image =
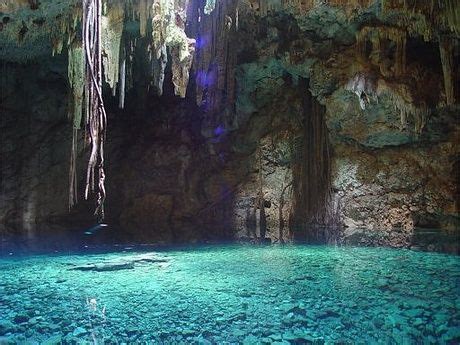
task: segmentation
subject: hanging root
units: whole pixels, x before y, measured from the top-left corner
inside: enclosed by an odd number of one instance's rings
[[[72,140],[71,157],[70,161],[69,178],[69,210],[78,202],[77,187],[76,161],[77,155],[77,136],[78,130],[75,128],[73,128]]]
[[[91,151],[88,163],[85,192],[85,199],[87,199],[90,191],[94,193],[95,189],[96,165],[98,173],[97,178],[98,178],[95,215],[97,215],[101,221],[104,217],[104,203],[106,195],[105,191],[104,152],[104,146],[107,116],[105,110],[102,95],[102,47],[101,36],[102,0],[84,0],[83,29],[83,44],[85,49],[86,67],[85,94],[88,104],[86,123],[86,133],[91,145]]]

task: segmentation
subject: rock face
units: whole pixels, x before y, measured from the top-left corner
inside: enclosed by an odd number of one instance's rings
[[[126,95],[125,108],[122,112],[106,92],[109,123],[106,153],[108,199],[106,221],[111,227],[107,236],[125,241],[170,242],[266,237],[274,241],[306,240],[310,242],[346,242],[410,247],[415,228],[441,228],[455,232],[458,228],[459,112],[458,66],[448,62],[458,60],[458,35],[447,27],[419,23],[430,18],[422,9],[412,16],[396,7],[386,9],[379,0],[339,6],[312,3],[310,7],[282,6],[275,1],[267,8],[258,6],[259,2],[240,1],[238,27],[230,41],[239,43],[229,48],[237,52],[235,103],[197,107],[193,90],[183,101],[174,96],[173,85],[165,80],[164,96],[160,97],[148,90],[142,62],[133,77],[134,88]],[[38,238],[70,230],[77,233],[95,223],[91,216],[92,201],[82,201],[69,212],[67,207],[68,171],[72,129],[68,119],[67,62],[64,54],[51,58],[38,49],[26,64],[14,63],[16,46],[10,57],[3,56],[1,108],[0,227],[2,234],[20,234]],[[84,169],[87,153],[81,136],[78,155],[79,187],[83,187]],[[413,18],[415,22],[408,25],[403,18]]]

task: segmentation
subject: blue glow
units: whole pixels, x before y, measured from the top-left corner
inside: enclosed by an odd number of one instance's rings
[[[196,77],[196,82],[198,86],[205,88],[213,85],[214,84],[216,79],[215,74],[213,71],[207,72],[201,70],[197,72]]]
[[[206,72],[200,70],[200,71],[197,72],[196,77],[196,81],[197,85],[202,86],[200,87],[204,87],[208,84],[206,83],[207,77]]]
[[[201,36],[196,39],[196,44],[195,46],[197,50],[201,49],[205,47],[209,44],[210,38],[209,40],[209,35],[203,35],[205,36]]]
[[[216,129],[215,127],[214,134],[217,136],[219,136],[225,133],[226,132],[225,128],[221,125],[219,125]]]

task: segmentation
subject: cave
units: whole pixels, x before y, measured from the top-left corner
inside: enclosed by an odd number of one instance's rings
[[[0,0],[0,344],[222,344],[431,343],[453,344],[460,343],[460,121],[460,2],[453,0]]]

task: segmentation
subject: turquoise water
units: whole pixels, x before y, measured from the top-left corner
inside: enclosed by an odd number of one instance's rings
[[[460,257],[450,255],[381,248],[364,248],[317,246],[247,246],[229,245],[149,252],[130,251],[118,253],[65,255],[44,255],[0,258],[0,343],[31,341],[53,343],[151,342],[158,343],[291,343],[300,344],[309,342],[382,343],[459,343],[460,337]]]

